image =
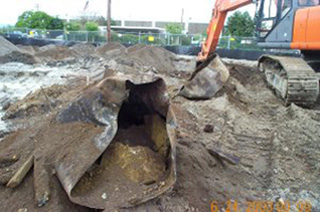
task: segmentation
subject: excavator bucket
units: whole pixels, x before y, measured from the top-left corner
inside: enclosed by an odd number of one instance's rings
[[[196,69],[181,89],[179,94],[189,99],[210,99],[222,88],[224,84],[228,79],[230,74],[227,68],[223,63],[220,58],[218,54],[212,54],[207,60],[198,65]]]

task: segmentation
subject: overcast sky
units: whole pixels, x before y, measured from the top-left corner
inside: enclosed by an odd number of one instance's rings
[[[112,0],[112,18],[116,20],[135,20],[180,21],[181,17],[182,9],[184,9],[184,21],[197,22],[209,22],[211,15],[211,13],[215,0],[199,0],[195,1],[187,0],[160,0],[156,1],[148,0]],[[84,7],[87,0],[0,0],[1,4],[0,11],[0,24],[15,24],[19,15],[26,10],[36,10],[38,5],[39,10],[44,11],[53,16],[57,16],[61,18],[72,18],[80,16],[84,13]],[[89,5],[86,11],[87,15],[88,13],[106,16],[107,6],[107,0],[89,0]],[[253,16],[254,9],[253,5],[242,9],[241,11],[248,10]]]

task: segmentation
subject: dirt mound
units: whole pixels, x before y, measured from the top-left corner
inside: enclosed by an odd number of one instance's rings
[[[142,44],[138,44],[128,47],[128,53],[130,53],[141,49],[146,47],[148,45]]]
[[[36,91],[28,95],[22,100],[20,100],[9,106],[3,119],[7,119],[24,118],[42,114],[49,111],[57,106],[62,102],[59,99],[60,95],[67,91],[67,86],[63,85],[54,85],[47,88],[43,88]]]
[[[17,45],[18,48],[22,50],[22,52],[29,54],[32,54],[33,55],[39,51],[39,47],[38,46],[34,46],[28,45],[29,46],[21,45]]]
[[[78,56],[83,56],[81,57],[89,56],[95,53],[95,46],[94,46],[91,44],[87,44],[79,43],[81,44],[77,44],[69,48],[74,51],[75,51]]]
[[[126,47],[119,43],[111,42],[112,43],[108,43],[101,46],[96,49],[97,54],[105,58],[106,59],[113,59],[120,56],[124,56],[127,51]]]
[[[5,37],[0,36],[0,56],[1,56],[5,55],[14,51],[18,52],[22,51],[20,49],[10,42],[4,38]]]
[[[126,47],[119,43],[113,42],[109,43],[103,45],[99,47],[98,47],[96,51],[101,54],[104,54],[105,52],[117,49],[126,49]]]
[[[36,55],[37,57],[42,58],[50,59],[55,60],[61,60],[72,57],[76,57],[77,56],[76,52],[65,46],[58,46],[51,44],[50,45],[44,46],[40,48],[39,47],[39,51]]]
[[[160,73],[162,72],[169,73],[172,71],[176,70],[176,68],[174,64],[174,62],[176,55],[160,47],[150,46],[139,44],[128,48],[128,53],[130,57],[136,59],[136,60],[142,62],[140,63],[146,66],[150,66],[156,68]]]
[[[13,51],[9,53],[2,56],[0,56],[0,64],[3,63],[14,62],[18,62],[28,64],[33,64],[37,62],[37,61],[33,55],[26,53],[25,53],[18,51]]]

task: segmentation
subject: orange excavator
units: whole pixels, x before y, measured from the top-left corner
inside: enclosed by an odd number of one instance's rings
[[[267,82],[272,88],[284,101],[286,105],[293,103],[303,106],[310,107],[314,105],[317,100],[319,93],[319,76],[316,72],[320,72],[320,0],[219,0],[216,1],[211,20],[207,30],[208,35],[206,41],[202,44],[202,49],[197,58],[199,64],[207,60],[215,51],[218,44],[220,34],[224,26],[225,20],[228,13],[246,5],[255,3],[256,7],[256,33],[258,40],[258,45],[264,48],[275,49],[297,49],[301,51],[302,57],[276,56],[272,55],[263,55],[258,62],[260,70],[264,72],[266,77]]]

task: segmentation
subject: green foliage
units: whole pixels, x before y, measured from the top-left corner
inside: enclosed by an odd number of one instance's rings
[[[111,37],[113,42],[117,42],[129,44],[137,44],[139,41],[139,37],[137,35],[127,34],[119,34],[115,32],[112,31],[111,33]]]
[[[100,16],[95,19],[99,26],[107,26],[107,19],[106,19],[102,16]],[[111,20],[111,26],[115,26],[116,24],[116,23],[112,18]]]
[[[172,34],[181,34],[183,29],[182,25],[178,23],[169,23],[165,25],[165,27],[166,31]]]
[[[88,21],[85,25],[85,29],[88,31],[97,31],[100,29],[98,27],[100,26],[95,22]]]
[[[18,20],[16,24],[16,27],[24,27],[42,29],[63,29],[63,24],[62,20],[58,18],[54,18],[50,16],[46,13],[41,11],[34,12],[32,11],[25,11],[23,14],[18,17]]]
[[[123,43],[134,44],[138,43],[138,36],[130,34],[125,34],[121,37],[120,41]]]
[[[18,17],[18,20],[15,26],[18,27],[30,27],[31,25],[32,19],[34,12],[32,11],[26,11],[22,13],[23,14]]]
[[[57,18],[52,18],[49,24],[46,28],[46,29],[55,30],[61,29],[61,31],[64,27],[64,24],[62,20],[56,17]]]
[[[6,32],[11,31],[15,28],[14,27],[9,25],[5,26],[4,26],[0,28],[0,35],[4,35]]]
[[[254,35],[254,26],[255,24],[253,20],[250,16],[248,12],[245,12],[243,13],[239,11],[238,11],[228,18],[227,25],[227,31],[226,33],[233,36],[245,37],[249,37]]]
[[[16,27],[24,27],[36,29],[63,29],[63,23],[61,19],[52,17],[47,14],[47,13],[40,11],[32,12],[34,11],[24,11],[18,18],[18,20],[16,24]]]
[[[181,45],[191,45],[191,38],[188,36],[185,35],[181,37]]]
[[[70,22],[66,24],[65,25],[65,29],[68,31],[80,31],[81,29],[81,24],[76,22]]]

